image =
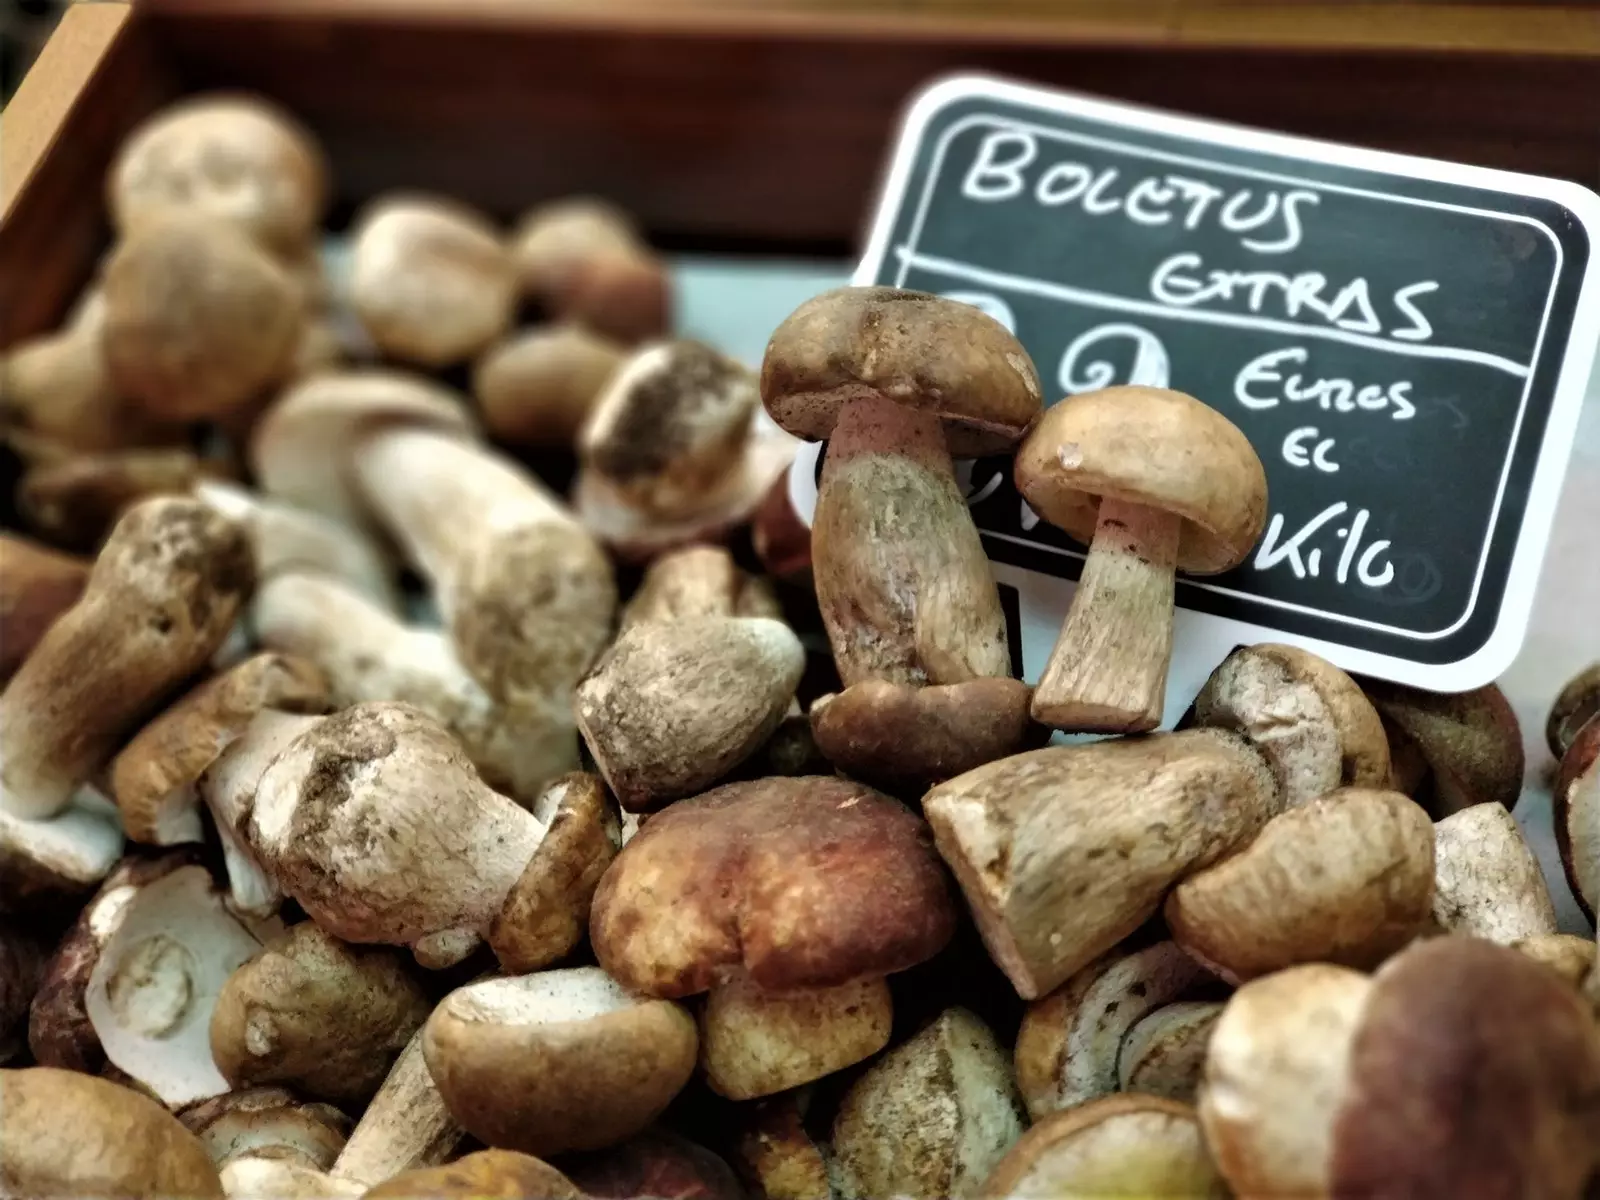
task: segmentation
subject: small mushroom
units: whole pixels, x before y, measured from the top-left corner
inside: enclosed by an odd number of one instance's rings
[[[1271,643],[1236,648],[1211,675],[1194,702],[1195,725],[1231,729],[1245,735],[1263,751],[1277,775],[1286,806],[1292,808],[1342,787],[1381,789],[1390,786],[1389,744],[1380,717],[1354,680],[1327,661],[1296,647]]]
[[[882,1056],[853,1084],[842,1100],[833,1126],[832,1141],[840,1189],[847,1200],[889,1196],[939,1198],[973,1197],[1024,1130],[1023,1111],[1008,1061],[989,1029],[968,1010],[949,1008],[913,1038]]]
[[[1166,892],[1181,879],[1245,847],[1280,807],[1279,787],[1263,754],[1240,736],[1225,731],[1205,729],[1126,740],[1035,750],[985,765],[933,788],[921,801],[940,852],[955,873],[991,955],[1024,999],[1037,999],[1128,936],[1158,911]]]
[[[313,1098],[358,1106],[377,1092],[393,1061],[427,1017],[431,1003],[395,952],[345,945],[310,922],[302,922],[272,941],[234,971],[221,988],[209,1025],[210,1052],[222,1074],[234,1088],[284,1083]]]
[[[474,367],[472,389],[484,426],[497,441],[515,447],[572,449],[591,410],[626,355],[623,347],[576,324],[567,323],[521,331],[488,351]]]
[[[1172,942],[1164,940],[1138,949],[1111,951],[1080,969],[1060,987],[1027,1008],[1016,1042],[1015,1061],[1018,1083],[1029,1113],[1035,1120],[1115,1092],[1119,1086],[1119,1054],[1127,1035],[1142,1019],[1179,1001],[1221,991],[1214,977]]]
[[[764,618],[711,617],[637,623],[623,632],[591,675],[577,688],[576,709],[579,730],[602,775],[624,808],[645,812],[710,787],[762,746],[781,721],[804,671],[805,653],[795,634],[783,622]]]
[[[1440,694],[1374,679],[1363,679],[1362,686],[1384,721],[1397,767],[1410,769],[1396,782],[1438,820],[1478,804],[1497,802],[1514,809],[1521,791],[1524,771],[1524,748],[1516,715],[1500,689],[1493,684],[1461,694]]]
[[[1248,983],[1232,997],[1212,1036],[1198,1108],[1207,1143],[1220,1171],[1238,1195],[1542,1196],[1578,1200],[1600,1156],[1594,1129],[1594,1096],[1600,1093],[1600,1029],[1582,998],[1552,972],[1516,951],[1465,936],[1421,940],[1389,961],[1372,978],[1328,964],[1305,964]]]
[[[1432,912],[1437,925],[1445,931],[1470,935],[1505,944],[1558,931],[1553,902],[1537,860],[1512,815],[1499,803],[1485,803],[1459,811],[1435,825],[1435,892]]]
[[[4,1113],[4,1137],[0,1137],[0,1178],[9,1197],[118,1197],[127,1200],[174,1200],[178,1198],[223,1198],[218,1174],[201,1142],[159,1104],[129,1089],[92,1076],[40,1066],[21,1070],[0,1070],[0,1113]]]
[[[198,784],[202,776],[243,735],[260,712],[269,709],[291,712],[320,712],[327,708],[328,686],[313,664],[287,654],[259,654],[193,688],[136,734],[112,760],[109,772],[112,790],[128,837],[135,842],[161,846],[203,842]]]
[[[58,618],[76,603],[88,581],[91,563],[11,534],[0,533],[0,686],[11,677]]]
[[[1195,1100],[1211,1033],[1225,1005],[1217,1001],[1180,1001],[1160,1007],[1134,1025],[1126,1034],[1118,1054],[1118,1087],[1123,1092],[1160,1096],[1188,1104]]]
[[[601,1148],[638,1133],[654,1120],[692,1077],[698,1044],[693,1018],[679,1004],[632,994],[598,967],[581,967],[475,982],[447,995],[428,1020],[422,1044],[429,1070],[454,1118],[485,1144],[541,1154]]]
[[[760,617],[781,619],[781,609],[765,580],[743,572],[726,548],[719,546],[692,546],[662,555],[647,568],[637,590],[622,611],[620,625],[624,631],[636,624],[699,617]]]
[[[585,1200],[584,1196],[572,1182],[549,1164],[527,1155],[499,1149],[489,1149],[467,1155],[447,1165],[413,1169],[382,1182],[365,1193],[364,1200],[474,1200]]]
[[[1550,967],[1576,988],[1582,989],[1594,970],[1597,959],[1597,945],[1593,939],[1569,934],[1544,934],[1534,936],[1512,943],[1513,948]]]
[[[643,241],[629,217],[613,204],[590,197],[573,197],[545,204],[528,212],[519,223],[513,239],[513,253],[524,293],[561,319],[581,324],[628,344],[664,334],[671,326],[672,288],[668,270]]]
[[[331,1170],[332,1178],[372,1187],[407,1172],[437,1166],[451,1157],[466,1132],[456,1123],[434,1083],[423,1054],[423,1030],[417,1031],[395,1062],[357,1124]]]
[[[1264,468],[1247,438],[1222,413],[1183,393],[1160,388],[1125,385],[1071,396],[1048,409],[1019,449],[1013,470],[1018,491],[1044,520],[1090,548],[1069,613],[1033,696],[1034,718],[1057,729],[1138,732],[1153,729],[1161,720],[1171,653],[1175,570],[1207,576],[1232,570],[1250,553],[1265,526],[1267,490]]]
[[[203,462],[190,448],[126,448],[36,464],[23,475],[17,490],[18,506],[30,528],[54,544],[85,553],[95,553],[116,521],[135,503],[154,496],[187,493],[216,466]]]
[[[327,172],[322,153],[309,132],[283,110],[261,98],[224,94],[203,94],[159,110],[129,133],[112,165],[107,190],[113,220],[124,235],[169,217],[218,219],[232,224],[267,248],[286,255],[301,251],[312,238],[326,202]]]
[[[735,1167],[747,1184],[752,1195],[767,1200],[832,1200],[827,1157],[803,1124],[808,1100],[806,1088],[739,1106],[742,1121],[731,1157]]]
[[[1575,898],[1592,921],[1600,906],[1600,716],[1589,721],[1572,739],[1563,758],[1553,793],[1554,802],[1553,817],[1558,846],[1567,880]]]
[[[358,316],[379,349],[388,357],[437,369],[476,355],[507,331],[514,315],[517,288],[516,271],[505,242],[485,217],[455,201],[433,196],[390,195],[376,200],[357,217],[352,235],[350,297]]]
[[[708,1149],[664,1129],[650,1129],[603,1151],[563,1159],[563,1171],[588,1200],[744,1200],[744,1195],[729,1165]]]
[[[1105,1097],[1064,1112],[1052,1114],[1023,1134],[994,1170],[981,1191],[985,1200],[1053,1200],[1060,1197],[1139,1196],[1225,1199],[1230,1194],[1210,1157],[1195,1111],[1187,1104],[1156,1096],[1128,1095]]]
[[[344,1146],[351,1127],[350,1119],[338,1109],[323,1103],[303,1103],[286,1089],[262,1087],[228,1093],[190,1106],[177,1115],[184,1125],[200,1139],[219,1171],[241,1158],[272,1159],[323,1172],[330,1168]]]
[[[26,1045],[25,1033],[30,1006],[42,983],[48,949],[33,932],[13,923],[0,922],[0,1065],[7,1063]]]
[[[798,1086],[876,1052],[888,1037],[887,993],[867,985],[929,959],[950,939],[955,915],[949,891],[922,822],[899,804],[862,786],[828,778],[772,778],[728,785],[650,816],[602,878],[591,911],[590,936],[599,963],[626,988],[671,999],[712,991],[703,1016],[702,1045],[716,1054],[706,1062],[713,1087],[741,1100]]]
[[[1577,674],[1564,686],[1553,703],[1545,726],[1546,741],[1556,761],[1563,758],[1583,728],[1600,713],[1600,662],[1596,662]]]
[[[1434,826],[1420,806],[1399,792],[1343,787],[1275,816],[1251,843],[1234,856],[1186,878],[1169,895],[1163,908],[1168,930],[1185,951],[1232,984],[1299,963],[1320,961],[1367,969],[1431,929],[1434,894]]]
[[[367,1190],[365,1185],[335,1178],[325,1172],[291,1160],[253,1155],[245,1155],[232,1160],[220,1170],[222,1186],[229,1200],[358,1200]]]
[[[283,380],[291,369],[303,318],[301,292],[285,268],[237,229],[225,223],[192,214],[155,221],[129,234],[112,253],[105,268],[105,322],[103,345],[113,385],[143,415],[161,421],[209,420],[232,423],[245,417],[271,386]]]

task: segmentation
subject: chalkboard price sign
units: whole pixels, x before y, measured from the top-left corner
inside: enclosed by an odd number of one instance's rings
[[[1577,185],[1319,143],[970,76],[931,87],[910,109],[857,280],[938,292],[979,306],[1018,334],[1056,398],[1122,382],[1177,387],[1219,409],[1248,435],[1267,469],[1271,509],[1264,537],[1246,563],[1225,576],[1178,580],[1177,600],[1205,630],[1210,665],[1232,644],[1269,637],[1301,643],[1349,668],[1443,690],[1467,689],[1496,677],[1520,644],[1600,325],[1600,264],[1590,242],[1600,223],[1600,198]],[[962,465],[974,517],[999,576],[1029,596],[1043,580],[1076,580],[1085,549],[1035,516],[1013,488],[1006,459]],[[811,513],[820,458],[813,452],[797,463],[793,492],[803,514]],[[1052,638],[1067,592],[1028,605]]]

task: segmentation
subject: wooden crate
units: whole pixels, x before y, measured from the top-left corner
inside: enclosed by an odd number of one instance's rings
[[[1284,130],[1591,181],[1600,180],[1600,10],[1585,4],[1259,4],[1230,0],[452,0],[153,0],[135,5],[88,0],[72,5],[0,123],[0,347],[57,322],[105,244],[102,179],[117,142],[145,114],[180,93],[223,86],[263,91],[298,113],[322,136],[335,166],[339,215],[385,187],[414,186],[452,192],[507,217],[539,196],[580,190],[607,193],[629,206],[667,245],[847,253],[871,200],[893,125],[908,93],[949,69],[979,69]]]

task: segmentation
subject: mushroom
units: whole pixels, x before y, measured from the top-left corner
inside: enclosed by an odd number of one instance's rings
[[[204,841],[197,785],[202,777],[248,729],[259,713],[268,709],[289,712],[321,712],[327,708],[328,686],[320,672],[308,661],[284,654],[258,654],[195,687],[138,732],[110,762],[110,783],[128,837],[136,842],[164,846]]]
[[[1572,739],[1563,758],[1553,793],[1553,818],[1560,855],[1568,883],[1581,908],[1593,920],[1600,903],[1600,716],[1589,721]]]
[[[371,701],[394,701],[413,705],[442,723],[461,743],[486,784],[522,803],[529,803],[549,780],[578,766],[578,737],[569,705],[504,703],[490,696],[462,666],[447,636],[437,629],[408,625],[383,608],[334,579],[296,573],[271,578],[258,591],[251,614],[261,644],[306,658],[326,674],[335,708]]]
[[[286,269],[234,226],[191,213],[155,221],[134,230],[114,250],[106,263],[104,349],[113,386],[143,415],[159,421],[209,420],[230,423],[243,419],[270,387],[284,379],[290,370],[302,323],[301,293]]]
[[[765,580],[744,573],[725,547],[696,545],[667,553],[654,561],[646,570],[638,588],[622,611],[620,625],[623,630],[647,621],[668,621],[700,617],[758,617],[782,619],[781,608]]]
[[[767,1200],[832,1200],[827,1157],[805,1127],[804,1120],[809,1098],[805,1088],[739,1106],[742,1120],[732,1154],[733,1165],[748,1184],[752,1195]]]
[[[1600,714],[1600,662],[1596,662],[1577,674],[1562,689],[1553,703],[1545,726],[1546,742],[1556,760],[1563,758],[1581,730],[1595,717]]]
[[[335,1178],[324,1172],[290,1160],[252,1155],[245,1155],[232,1160],[219,1171],[223,1188],[228,1200],[357,1200],[368,1190],[364,1184]]]
[[[1208,1152],[1196,1113],[1188,1104],[1156,1096],[1126,1095],[1105,1097],[1064,1112],[1052,1114],[1023,1134],[990,1175],[980,1194],[987,1200],[1054,1200],[1059,1197],[1139,1196],[1213,1198],[1223,1200],[1230,1194]]]
[[[1184,879],[1167,898],[1163,914],[1173,937],[1186,952],[1233,985],[1298,963],[1318,961],[1369,969],[1431,929],[1434,897],[1434,826],[1424,811],[1400,792],[1343,787],[1275,816],[1251,843],[1235,855]]]
[[[309,132],[279,107],[258,97],[214,93],[200,95],[163,108],[136,127],[122,144],[109,174],[107,192],[113,220],[124,235],[169,217],[218,219],[230,223],[272,251],[286,255],[301,251],[312,239],[327,199],[327,171],[321,152]]]
[[[517,447],[572,449],[588,415],[625,356],[624,347],[573,322],[524,330],[489,350],[474,367],[471,387],[485,428],[499,442]]]
[[[21,1070],[0,1070],[0,1112],[4,1112],[4,1137],[0,1139],[0,1178],[9,1197],[118,1197],[126,1200],[223,1197],[217,1171],[201,1143],[159,1104],[129,1089],[92,1076],[40,1066]]]
[[[1070,396],[1048,409],[1018,450],[1013,472],[1018,490],[1043,519],[1089,547],[1069,614],[1034,693],[1033,717],[1058,729],[1137,733],[1155,728],[1162,718],[1171,652],[1175,570],[1206,576],[1231,570],[1244,560],[1262,533],[1266,517],[1267,483],[1263,466],[1247,438],[1217,410],[1179,391],[1126,385]]]
[[[441,1200],[586,1200],[575,1185],[549,1164],[528,1155],[491,1148],[467,1155],[447,1165],[414,1169],[385,1181],[367,1191],[363,1200],[416,1200],[420,1197]]]
[[[262,1087],[228,1093],[190,1106],[177,1115],[184,1125],[200,1139],[219,1171],[241,1158],[271,1159],[321,1171],[329,1169],[344,1146],[351,1127],[350,1119],[338,1109],[323,1103],[303,1103],[286,1089]]]
[[[356,312],[377,347],[387,356],[437,369],[476,355],[506,332],[516,311],[517,273],[506,245],[487,219],[461,203],[435,196],[389,195],[372,202],[356,219],[352,235],[350,297]]]
[[[1203,998],[1222,990],[1213,976],[1171,941],[1164,940],[1134,950],[1119,949],[1103,955],[1076,972],[1066,983],[1026,1009],[1015,1047],[1016,1077],[1030,1116],[1036,1120],[1119,1090],[1119,1053],[1127,1035],[1142,1019],[1182,1000]]]
[[[1507,699],[1495,684],[1460,694],[1440,694],[1374,679],[1363,679],[1362,686],[1384,721],[1396,767],[1398,789],[1414,796],[1437,820],[1482,803],[1497,802],[1514,809],[1520,794],[1524,770],[1524,749],[1518,721]]]
[[[422,1047],[430,1072],[453,1116],[469,1133],[489,1145],[545,1155],[601,1148],[637,1134],[659,1115],[693,1075],[698,1044],[693,1018],[678,1004],[631,993],[597,967],[581,967],[475,982],[448,994],[427,1020]]]
[[[32,466],[18,483],[17,504],[29,526],[54,544],[87,553],[97,551],[109,531],[132,504],[154,496],[187,493],[216,466],[204,462],[189,448],[121,449],[92,454],[81,454]]]
[[[1593,939],[1570,934],[1539,934],[1514,942],[1511,946],[1529,957],[1550,967],[1573,986],[1581,990],[1590,978],[1597,962],[1597,945]]]
[[[838,1183],[846,1200],[885,1196],[955,1198],[976,1196],[988,1176],[1024,1131],[1022,1107],[1007,1059],[988,1028],[971,1013],[961,1008],[947,1009],[917,1035],[878,1059],[845,1093],[833,1125],[832,1140]]]
[[[744,1195],[729,1165],[708,1149],[666,1130],[652,1128],[604,1151],[563,1159],[563,1171],[587,1199],[599,1200],[744,1200]]]
[[[1181,879],[1243,848],[1280,808],[1278,785],[1262,752],[1234,733],[1205,729],[1127,740],[1040,749],[988,764],[935,787],[921,801],[941,854],[955,872],[990,954],[1025,1000],[1042,996],[1129,935],[1158,911],[1166,892]]]
[[[1304,964],[1244,985],[1230,1001],[1212,1036],[1198,1108],[1208,1144],[1220,1172],[1239,1195],[1544,1196],[1577,1200],[1600,1155],[1592,1100],[1600,1091],[1600,1030],[1583,998],[1549,970],[1508,948],[1463,936],[1420,940],[1385,964],[1372,978],[1329,964]]]
[[[410,1171],[436,1166],[449,1159],[466,1133],[454,1120],[431,1076],[422,1050],[423,1030],[417,1031],[395,1062],[357,1124],[330,1172],[334,1180],[355,1182],[370,1187]]]
[[[956,913],[924,824],[901,805],[865,787],[834,778],[771,778],[731,784],[651,815],[601,879],[591,911],[590,939],[601,966],[627,989],[671,999],[712,991],[702,1018],[702,1046],[717,1053],[706,1062],[712,1087],[731,1098],[745,1099],[794,1087],[859,1061],[881,1049],[888,1036],[890,998],[881,978],[932,957],[951,937]],[[863,1020],[864,1003],[882,1014]]]
[[[732,529],[747,522],[773,480],[784,474],[798,444],[780,431],[753,423],[760,404],[756,377],[745,365],[698,341],[680,340],[648,343],[619,365],[594,403],[578,436],[579,473],[572,494],[577,515],[594,534],[624,559],[647,559],[660,552],[686,543],[723,539]]]
[[[787,472],[773,482],[751,519],[752,547],[765,570],[777,580],[809,590],[814,589],[811,548],[811,529],[797,514],[789,490],[789,478]]]
[[[710,787],[761,747],[780,723],[803,675],[806,653],[788,625],[766,618],[707,617],[642,622],[624,630],[594,671],[577,688],[576,709],[578,728],[602,775],[625,809],[647,811]]]
[[[31,931],[10,922],[0,922],[0,1066],[10,1061],[26,1044],[25,1033],[30,1006],[42,982],[47,952],[46,945]]]
[[[1262,644],[1236,648],[1209,677],[1193,704],[1195,725],[1230,729],[1245,735],[1263,751],[1278,778],[1286,806],[1292,808],[1342,787],[1382,789],[1390,786],[1389,742],[1378,714],[1354,680],[1327,661],[1296,646]]]
[[[432,1005],[418,983],[409,975],[401,958],[390,950],[348,947],[310,922],[300,923],[272,941],[234,971],[221,989],[209,1023],[211,1054],[222,1074],[235,1088],[284,1083],[313,1098],[360,1107],[378,1090],[393,1061],[426,1019]]]
[[[91,564],[14,535],[0,532],[0,686],[12,676],[58,617],[76,603],[88,580]]]
[[[1435,825],[1435,891],[1432,916],[1441,929],[1507,944],[1531,937],[1558,932],[1554,905],[1537,860],[1511,814],[1499,803],[1485,803],[1459,811]]]
[[[1160,1007],[1134,1025],[1126,1034],[1118,1054],[1118,1088],[1123,1092],[1158,1096],[1191,1104],[1197,1093],[1211,1032],[1225,1005],[1217,1001],[1182,1001]]]
[[[825,293],[804,303],[779,326],[766,349],[760,388],[766,408],[778,425],[802,438],[830,439],[815,513],[812,552],[817,599],[845,689],[873,679],[907,686],[960,685],[1012,674],[1005,622],[989,563],[956,481],[951,456],[976,456],[1009,450],[1041,408],[1039,377],[1022,347],[1000,324],[968,305],[921,293],[884,288],[846,288]]]
[[[513,238],[513,253],[523,292],[560,319],[580,323],[598,332],[630,344],[665,333],[671,326],[672,288],[667,269],[642,240],[632,221],[620,209],[605,201],[582,195],[547,203],[523,215]]]
[[[29,1040],[37,1058],[49,1065],[67,1066],[99,1057],[88,1040],[92,1038],[107,1061],[173,1108],[218,1095],[230,1088],[212,1060],[207,1033],[219,994],[230,973],[283,928],[276,920],[252,921],[231,914],[207,871],[182,853],[133,867],[122,879],[114,875],[97,897],[91,918],[77,926],[47,968],[47,982],[35,1002]],[[66,1053],[57,1061],[48,1052],[56,1046]]]

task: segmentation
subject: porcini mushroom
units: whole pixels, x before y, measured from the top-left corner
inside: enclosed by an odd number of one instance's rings
[[[989,1176],[980,1194],[986,1200],[1053,1200],[1059,1197],[1144,1196],[1224,1199],[1230,1194],[1210,1157],[1195,1111],[1187,1104],[1153,1095],[1109,1096],[1048,1117],[1022,1135]]]
[[[873,1054],[888,1039],[888,1014],[862,1019],[864,1002],[884,1012],[890,1000],[881,978],[931,958],[952,935],[955,910],[923,822],[889,798],[847,781],[815,777],[767,779],[731,784],[651,815],[602,877],[591,911],[591,941],[600,964],[625,987],[667,999],[713,991],[703,1016],[702,1045],[721,1049],[707,1064],[712,1085],[730,1097],[744,1099],[797,1086]],[[738,988],[738,996],[719,1001],[717,991]]]
[[[1013,471],[1017,489],[1043,519],[1089,547],[1071,609],[1033,696],[1034,719],[1060,729],[1137,733],[1161,723],[1172,644],[1175,570],[1206,576],[1232,570],[1251,552],[1265,525],[1267,485],[1264,468],[1247,438],[1222,413],[1183,393],[1161,388],[1125,385],[1071,396],[1049,408],[1019,448]]]
[[[423,1032],[419,1029],[394,1063],[376,1095],[367,1106],[330,1172],[334,1180],[355,1182],[371,1187],[409,1171],[436,1166],[450,1158],[466,1133],[454,1120],[432,1079],[422,1051]]]
[[[1558,932],[1553,902],[1537,860],[1512,815],[1499,803],[1485,803],[1458,811],[1435,825],[1435,890],[1432,915],[1441,929],[1507,944],[1535,936]]]
[[[389,357],[440,368],[477,354],[507,330],[513,316],[517,290],[516,271],[506,245],[487,219],[459,202],[432,196],[393,195],[379,198],[357,217],[352,235],[350,294],[353,306],[376,345]]]
[[[327,197],[326,169],[320,150],[309,133],[282,109],[258,97],[224,94],[203,94],[163,108],[136,127],[123,143],[108,177],[108,198],[113,220],[124,235],[169,217],[203,217],[230,222],[276,254],[299,253],[312,238]]]
[[[23,1197],[59,1197],[112,1196],[138,1200],[176,1200],[180,1198],[223,1198],[217,1172],[201,1143],[158,1103],[131,1090],[92,1076],[45,1067],[0,1071],[0,1112],[4,1113],[4,1137],[0,1137],[0,1177],[8,1195]]]
[[[272,941],[235,969],[221,988],[209,1025],[210,1052],[220,1071],[233,1087],[286,1083],[305,1095],[339,1104],[361,1105],[378,1089],[394,1059],[425,1020],[432,1006],[397,954],[381,949],[347,946],[310,922],[302,922]]]
[[[1581,730],[1595,717],[1600,714],[1600,661],[1580,672],[1565,684],[1553,703],[1547,719],[1545,731],[1547,744],[1557,761],[1563,758]]]
[[[1600,716],[1589,721],[1572,739],[1562,760],[1553,792],[1553,819],[1563,867],[1574,897],[1591,920],[1600,908]]]
[[[623,347],[576,324],[568,323],[524,330],[489,350],[476,364],[473,374],[473,392],[484,426],[497,441],[518,447],[571,449],[575,444],[578,434],[607,383],[626,357]]]
[[[582,967],[474,982],[446,996],[428,1020],[422,1044],[430,1072],[453,1116],[474,1136],[489,1145],[547,1155],[602,1147],[636,1134],[656,1118],[693,1075],[698,1045],[693,1018],[675,1002],[632,994],[598,967]]]
[[[582,195],[551,202],[529,211],[520,221],[513,238],[513,252],[523,291],[555,316],[578,323],[629,344],[666,333],[671,324],[671,282],[664,264],[649,250],[629,217],[612,203]]]
[[[364,1200],[417,1200],[421,1196],[433,1200],[555,1200],[586,1200],[575,1185],[552,1166],[528,1155],[499,1149],[491,1149],[469,1154],[447,1165],[414,1169],[385,1181],[364,1193]]]
[[[0,685],[11,677],[56,620],[77,601],[88,581],[91,564],[14,535],[0,533]]]
[[[1361,685],[1385,722],[1397,771],[1397,787],[1416,798],[1437,820],[1473,806],[1494,801],[1514,809],[1521,791],[1524,771],[1524,750],[1517,718],[1504,694],[1493,684],[1465,693],[1439,694],[1385,681],[1364,678]]]
[[[1338,1196],[1376,1193],[1439,1198],[1473,1195],[1544,1196],[1578,1200],[1598,1158],[1592,1097],[1600,1092],[1600,1029],[1582,998],[1556,975],[1516,951],[1472,938],[1445,937],[1422,940],[1393,958],[1371,978],[1327,963],[1298,966],[1244,985],[1230,1001],[1212,1036],[1198,1111],[1216,1165],[1238,1195]]]
[[[1183,949],[1232,984],[1299,963],[1319,961],[1368,969],[1431,928],[1434,896],[1434,826],[1424,811],[1409,798],[1395,791],[1342,788],[1273,817],[1251,843],[1235,855],[1188,877],[1170,893],[1163,908],[1168,930]]]
[[[352,1123],[339,1109],[324,1103],[303,1103],[284,1088],[260,1087],[227,1093],[189,1106],[178,1114],[180,1121],[201,1140],[219,1171],[241,1158],[268,1158],[320,1171],[330,1168],[345,1144]]]
[[[1244,847],[1280,808],[1277,782],[1263,754],[1237,734],[1210,729],[1025,752],[978,768],[934,788],[921,801],[941,854],[954,871],[991,955],[1024,999],[1037,999],[1132,933],[1158,910],[1166,892],[1182,878]]]
[[[135,503],[154,496],[185,493],[216,467],[186,448],[132,448],[77,455],[36,464],[25,472],[17,487],[17,503],[29,527],[54,544],[87,553],[94,553],[121,515]]]
[[[955,1198],[975,1196],[999,1161],[1023,1133],[1022,1109],[1009,1064],[990,1030],[969,1011],[954,1007],[942,1013],[922,1031],[875,1062],[845,1093],[833,1125],[832,1142],[841,1193],[849,1200],[888,1196]]]

